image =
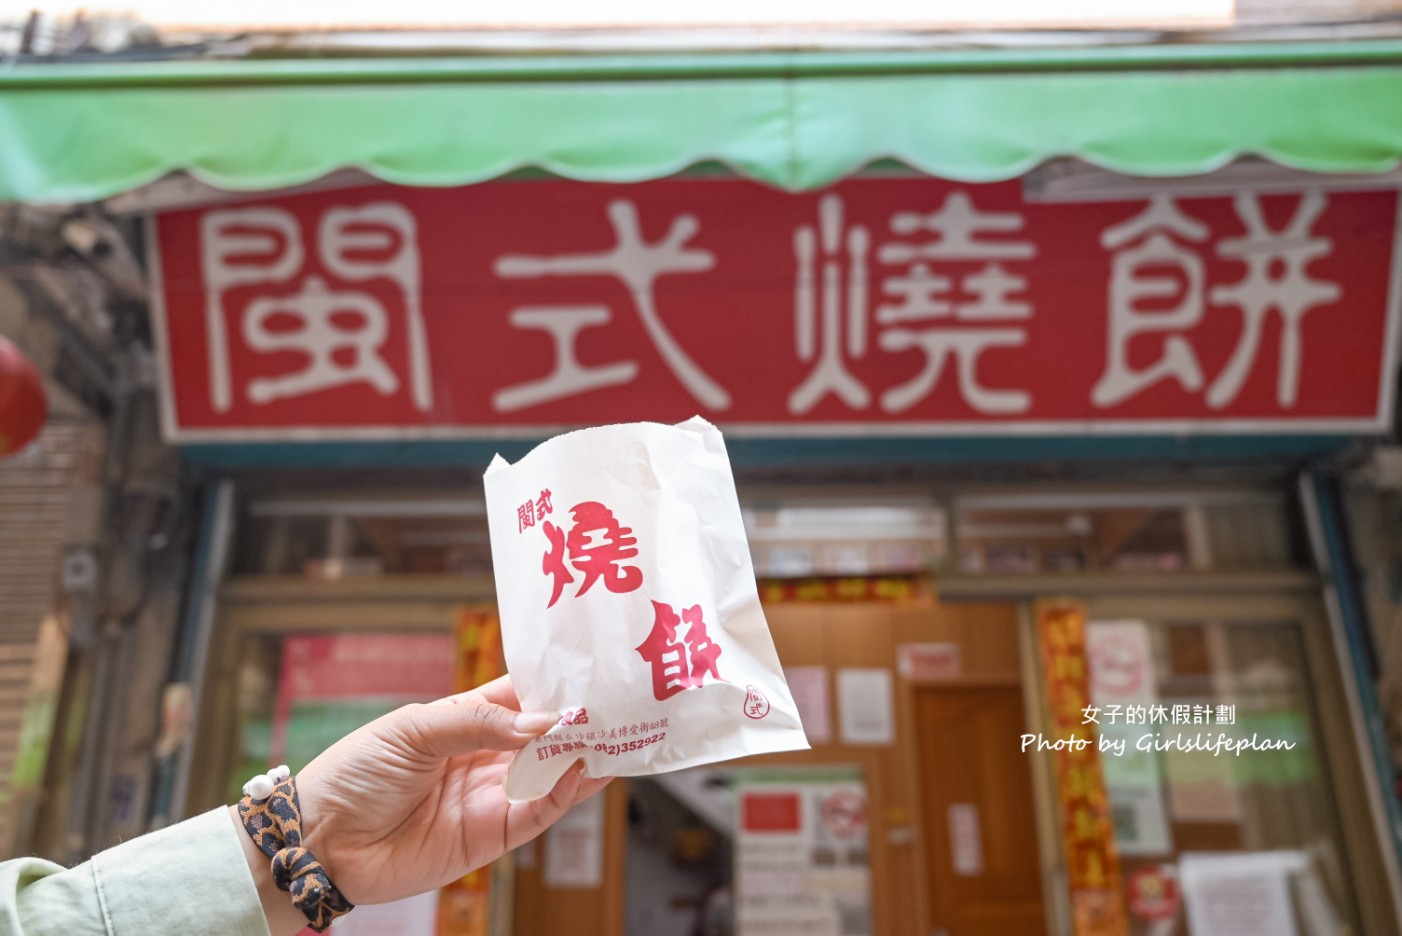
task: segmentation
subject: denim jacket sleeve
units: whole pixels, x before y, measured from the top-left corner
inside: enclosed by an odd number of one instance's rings
[[[0,936],[190,936],[207,933],[234,936],[270,936],[258,896],[238,836],[243,833],[223,806],[192,819],[118,845],[71,869],[36,858],[22,858],[0,863]]]

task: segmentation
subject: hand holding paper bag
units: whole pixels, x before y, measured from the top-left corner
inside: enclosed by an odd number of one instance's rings
[[[718,429],[698,417],[675,427],[642,422],[581,430],[545,441],[513,466],[497,456],[485,475],[486,501],[507,666],[525,709],[561,711],[560,723],[516,755],[506,776],[506,792],[513,801],[542,797],[571,764],[582,758],[588,777],[648,775],[758,753],[808,748],[762,612],[729,461]]]

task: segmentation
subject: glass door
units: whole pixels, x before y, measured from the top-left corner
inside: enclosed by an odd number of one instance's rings
[[[1163,597],[1120,595],[1089,600],[1085,647],[1091,700],[1083,715],[1086,733],[1096,735],[1100,774],[1112,819],[1119,887],[1132,936],[1172,936],[1219,932],[1243,920],[1262,933],[1385,932],[1363,924],[1385,908],[1366,903],[1369,856],[1376,841],[1364,800],[1359,763],[1326,625],[1308,599],[1282,596]]]

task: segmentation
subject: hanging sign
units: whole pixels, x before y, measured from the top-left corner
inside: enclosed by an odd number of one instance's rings
[[[1066,868],[1075,936],[1128,936],[1129,928],[1121,887],[1121,873],[1110,806],[1097,745],[1096,723],[1087,720],[1091,700],[1086,648],[1086,608],[1081,602],[1043,601],[1038,603],[1038,629],[1047,688],[1051,737],[1060,742],[1054,754],[1063,827]]]
[[[734,433],[771,436],[961,433],[1332,433],[1384,431],[1390,423],[1396,327],[1395,191],[1184,197],[1078,204],[1027,203],[1018,182],[975,185],[909,178],[848,180],[822,192],[793,194],[734,179],[675,180],[616,186],[557,181],[500,182],[447,190],[373,185],[162,214],[153,232],[165,425],[176,440],[405,438],[543,436],[565,427],[637,420],[677,421],[699,413]]]

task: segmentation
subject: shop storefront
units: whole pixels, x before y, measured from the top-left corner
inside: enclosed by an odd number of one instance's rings
[[[1053,932],[1078,898],[1066,887],[1076,849],[1092,849],[1084,890],[1116,889],[1128,933],[1153,932],[1158,920],[1183,920],[1184,871],[1208,854],[1290,854],[1326,914],[1357,920],[1362,907],[1383,907],[1375,827],[1360,776],[1360,758],[1315,575],[1288,551],[1289,498],[1262,488],[1077,488],[1039,493],[962,494],[856,486],[839,491],[761,495],[755,510],[756,554],[770,553],[801,578],[765,578],[767,613],[814,750],[615,786],[590,821],[518,854],[497,892],[509,894],[515,932],[545,932],[587,913],[601,932],[656,932],[694,920],[706,895],[725,887],[733,906],[764,921],[769,889],[801,858],[811,895],[792,885],[788,903],[822,919],[849,919],[852,932],[918,932],[923,920],[943,921],[950,932]],[[447,692],[490,651],[493,619],[480,500],[448,487],[429,494],[391,486],[337,492],[252,488],[240,511],[229,576],[219,590],[187,810],[220,801],[252,766],[269,759],[304,760],[337,734],[389,707]],[[1063,751],[1044,750],[1034,736],[1120,739],[1127,755],[1098,758],[1101,827],[1076,828],[1078,797]],[[761,805],[776,796],[796,796],[813,824],[827,799],[843,791],[856,798],[838,827],[841,848],[812,848],[813,829],[764,818]],[[1287,741],[1292,750],[1230,757],[1180,749],[1135,751],[1141,737],[1176,735],[1181,722],[1192,734]],[[1057,565],[1057,571],[979,567],[979,549]],[[1060,722],[1080,658],[1084,703],[1100,710],[1098,725],[1083,725],[1081,704],[1071,705],[1071,728]],[[1067,609],[1083,629],[1081,650],[1055,642],[1053,612]],[[908,543],[929,548],[937,576],[910,576]],[[789,526],[778,540],[759,525],[766,512]],[[1068,573],[1063,556],[1079,552],[1090,568]],[[1069,592],[1079,601],[1048,605],[1040,599]],[[799,857],[772,854],[784,837]],[[849,898],[842,918],[834,892]]]
[[[48,168],[53,193],[97,198],[169,169],[260,193],[234,197],[156,182],[124,197],[124,209],[145,214],[164,431],[211,477],[179,679],[192,687],[193,741],[168,767],[157,812],[179,816],[225,800],[254,764],[304,761],[331,738],[384,710],[489,678],[499,669],[481,470],[495,451],[514,459],[539,439],[575,425],[705,415],[727,432],[769,621],[813,750],[612,785],[600,802],[481,876],[393,911],[406,933],[583,933],[1079,934],[1212,933],[1249,910],[1264,933],[1397,932],[1396,794],[1373,732],[1377,709],[1335,547],[1343,534],[1305,470],[1393,429],[1398,319],[1398,195],[1387,179],[1322,174],[1386,170],[1394,157],[1378,134],[1402,102],[1402,67],[1373,47],[1314,69],[1303,51],[1218,50],[1210,68],[1107,51],[1011,65],[994,57],[777,58],[528,63],[293,63],[298,92],[256,94],[252,65],[112,82],[110,98],[167,135],[160,166],[135,153],[124,175],[71,152]],[[214,95],[280,126],[289,148],[272,152],[231,137],[218,165],[183,147],[178,115]],[[1312,176],[1233,158],[1249,152],[1321,174]],[[1089,169],[1090,161],[1140,175],[1194,175],[1165,183]],[[1331,115],[1330,132],[1302,131],[1301,112]],[[444,133],[447,125],[516,128],[512,134]],[[49,104],[77,107],[50,78]],[[373,141],[344,121],[377,125]]]
[[[803,704],[814,751],[614,788],[602,805],[513,863],[514,932],[544,932],[596,902],[603,932],[662,932],[729,907],[739,933],[840,926],[835,932],[1028,933],[1074,919],[1078,932],[1170,933],[1193,913],[1232,913],[1232,895],[1279,891],[1277,913],[1359,926],[1385,886],[1357,741],[1289,473],[1251,453],[1251,432],[1341,434],[1374,428],[1387,402],[1396,196],[1390,191],[1272,192],[1069,204],[1029,202],[1020,184],[960,185],[907,175],[852,179],[815,195],[780,194],[739,179],[704,177],[612,188],[541,179],[435,191],[368,185],[160,215],[151,231],[163,285],[160,325],[170,435],[225,447],[252,440],[270,467],[232,473],[229,575],[217,590],[188,809],[222,800],[257,763],[304,760],[349,728],[395,705],[440,695],[482,665],[492,643],[490,560],[474,453],[435,476],[418,466],[383,467],[370,484],[336,472],[343,490],[307,490],[298,470],[278,466],[284,439],[461,434],[513,452],[566,425],[702,413],[726,424],[738,448],[752,544],[775,637]],[[841,438],[855,453],[948,432],[1050,436],[1089,424],[1105,435],[1174,431],[1248,439],[1235,457],[1198,456],[1168,474],[1141,465],[1110,481],[1089,457],[1030,482],[967,479],[905,453],[885,465],[784,453],[785,439]],[[1259,888],[1213,890],[1225,878]],[[1277,456],[1299,464],[1309,445]]]

